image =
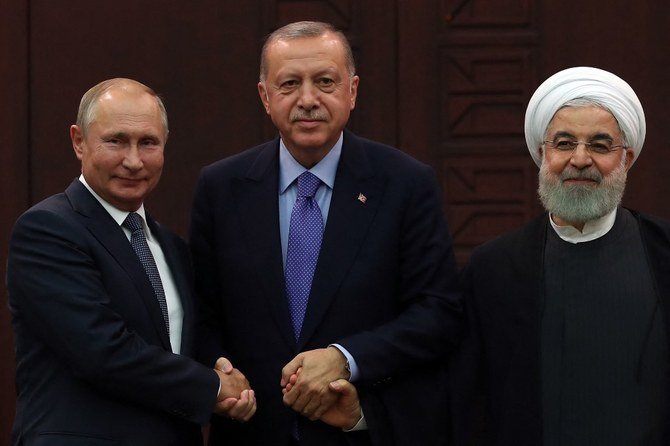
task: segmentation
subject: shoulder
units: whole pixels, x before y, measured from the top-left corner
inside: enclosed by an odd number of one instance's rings
[[[493,261],[500,262],[513,256],[524,256],[531,255],[531,252],[543,243],[545,236],[548,219],[548,215],[545,213],[533,219],[524,225],[512,231],[499,236],[481,245],[475,249],[472,255],[470,263],[474,264]]]
[[[249,170],[260,158],[277,156],[278,152],[278,138],[272,140],[245,150],[239,153],[219,160],[204,167],[201,172],[201,176],[224,175],[245,175]]]
[[[631,209],[628,209],[635,218],[636,218],[640,225],[640,229],[645,236],[646,237],[653,237],[658,240],[664,240],[670,242],[670,221],[661,218],[653,215],[641,213]]]
[[[15,229],[27,225],[31,226],[41,222],[44,223],[71,219],[74,215],[73,207],[64,193],[59,193],[43,200],[34,205],[20,215],[15,224]]]

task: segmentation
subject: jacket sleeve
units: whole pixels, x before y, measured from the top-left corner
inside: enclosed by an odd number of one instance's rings
[[[412,191],[404,210],[400,231],[399,295],[397,299],[398,314],[394,319],[374,329],[345,338],[340,343],[354,356],[360,371],[360,379],[364,382],[374,382],[387,379],[393,375],[409,372],[429,363],[436,363],[457,344],[460,335],[462,314],[460,294],[457,287],[457,269],[453,254],[452,243],[441,208],[439,189],[434,173],[427,165],[412,181]]]

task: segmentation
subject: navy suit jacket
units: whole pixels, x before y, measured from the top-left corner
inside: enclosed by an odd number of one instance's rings
[[[12,436],[14,445],[186,445],[201,442],[200,425],[206,422],[214,406],[219,380],[214,372],[189,358],[194,338],[194,303],[191,288],[191,266],[186,244],[147,217],[149,227],[160,243],[177,286],[184,310],[181,356],[171,353],[169,338],[156,297],[141,264],[121,228],[79,180],[75,180],[64,193],[55,195],[34,206],[19,218],[12,233],[8,258],[7,281],[16,347],[17,373],[17,411]]]
[[[346,436],[338,429],[301,418],[301,445],[336,445],[356,437],[364,443],[391,444],[441,444],[444,424],[434,417],[443,405],[441,359],[456,342],[460,324],[460,299],[450,288],[456,273],[451,241],[441,209],[439,190],[432,169],[396,149],[357,137],[346,130],[320,253],[300,339],[294,341],[285,291],[278,214],[279,139],[272,141],[210,165],[202,171],[196,191],[192,218],[191,243],[202,312],[203,335],[198,344],[201,359],[209,366],[220,355],[226,356],[246,375],[257,394],[258,411],[249,423],[237,424],[219,420],[212,426],[212,444],[238,440],[248,445],[281,445],[288,439],[295,412],[283,406],[280,382],[282,367],[299,352],[339,343],[353,355],[360,369],[359,387],[371,431]],[[366,197],[365,203],[358,199],[360,193]]]

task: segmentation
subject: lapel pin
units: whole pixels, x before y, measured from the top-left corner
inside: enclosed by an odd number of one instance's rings
[[[361,193],[360,192],[357,199],[362,203],[365,204],[367,200],[367,197]]]

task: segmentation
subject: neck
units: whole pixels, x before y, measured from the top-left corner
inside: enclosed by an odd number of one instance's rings
[[[302,150],[291,148],[287,146],[288,151],[295,160],[305,168],[309,169],[321,161],[328,153],[330,149],[318,149]]]

